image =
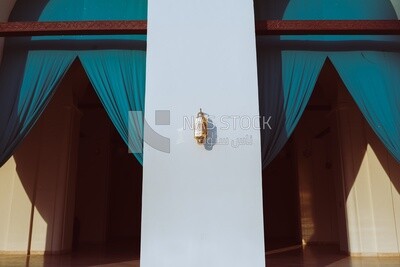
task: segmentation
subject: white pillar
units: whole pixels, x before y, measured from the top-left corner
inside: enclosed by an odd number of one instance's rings
[[[215,1],[211,0],[149,0],[149,21],[147,62],[146,119],[150,126],[160,134],[170,139],[170,153],[161,152],[146,143],[144,149],[144,172],[141,267],[219,267],[223,266],[238,267],[248,266],[257,267],[265,266],[262,203],[260,140],[259,130],[254,127],[247,128],[248,117],[253,118],[259,114],[253,0],[234,1],[228,0]],[[195,142],[192,131],[184,123],[184,116],[195,116],[200,107],[211,116],[219,139],[223,143],[207,149]],[[170,126],[155,125],[155,110],[171,110]],[[247,138],[248,143],[235,148],[237,138]],[[238,117],[225,118],[229,127],[221,121],[225,115]],[[145,129],[145,137],[150,137],[150,130]]]

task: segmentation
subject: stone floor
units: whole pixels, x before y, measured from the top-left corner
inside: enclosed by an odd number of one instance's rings
[[[73,266],[100,266],[104,267],[113,266],[124,266],[139,267],[139,261],[138,256],[121,249],[111,249],[88,249],[68,255],[50,256],[32,256],[28,257],[24,256],[0,255],[0,266],[11,267],[53,267],[64,266],[68,267]],[[267,256],[267,267],[289,267],[304,266],[317,267],[328,266],[349,267],[381,266],[388,267],[400,267],[400,257],[384,258],[373,257],[353,258],[349,257],[338,252],[335,248],[327,246],[315,246],[282,253],[273,254]]]
[[[400,267],[400,257],[350,257],[338,251],[338,248],[334,246],[310,246],[303,249],[299,249],[278,254],[268,255],[266,261],[268,267],[279,267],[283,266],[288,267],[306,266],[315,267],[329,266],[330,267],[362,267],[371,266]]]

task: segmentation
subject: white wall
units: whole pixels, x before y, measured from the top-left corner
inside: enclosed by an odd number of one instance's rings
[[[387,256],[400,255],[400,166],[389,153],[368,124],[338,76],[331,70],[324,68],[318,81],[316,90],[311,100],[311,104],[322,104],[317,102],[313,103],[313,98],[324,90],[326,96],[328,92],[339,94],[326,104],[333,106],[333,111],[324,113],[308,111],[301,120],[295,134],[297,148],[302,222],[302,228],[303,240],[310,242],[338,242],[331,238],[335,235],[339,238],[341,250],[347,251],[356,256],[383,255]],[[329,134],[316,140],[315,136],[329,126],[333,135],[331,148],[325,145],[322,139],[329,138]],[[333,200],[328,201],[329,192],[336,187],[336,208]],[[321,170],[318,165],[323,166],[325,161],[333,163],[333,169]],[[338,219],[339,225],[334,227],[333,221]],[[330,211],[337,209],[337,216]],[[334,182],[328,180],[331,175]],[[316,113],[320,115],[310,115]]]
[[[376,136],[349,95],[344,90],[340,90],[339,101],[341,107],[338,112],[341,156],[343,166],[344,186],[346,201],[346,210],[348,231],[349,251],[352,255],[400,255],[400,164],[396,163],[387,150]]]
[[[76,171],[76,161],[77,155],[71,151],[77,151],[78,144],[80,112],[72,105],[62,105],[62,100],[58,101],[54,101],[50,103],[34,131],[38,131],[39,140],[31,140],[38,145],[36,172],[32,177],[37,180],[34,190],[34,195],[33,200],[35,208],[32,220],[32,234],[31,253],[57,253],[70,250],[72,243],[73,216],[68,216],[67,211],[74,207],[74,201],[67,201],[74,198]],[[20,166],[25,166],[26,155],[18,159],[20,151],[16,152],[15,157]],[[20,179],[25,179],[21,175],[17,165],[17,171],[20,175]],[[31,149],[23,153],[32,153]],[[19,167],[23,170],[26,167]]]
[[[229,0],[176,0],[172,1],[149,0],[149,17],[146,104],[146,118],[151,127],[171,140],[171,154],[156,151],[146,143],[144,151],[144,164],[141,267],[217,267],[226,266],[237,267],[247,266],[258,267],[265,266],[262,206],[260,142],[259,130],[254,129],[246,130],[232,127],[223,131],[219,118],[224,115],[258,116],[258,96],[255,36],[252,0],[233,1]],[[215,145],[211,151],[195,143],[192,130],[183,128],[183,117],[195,115],[201,106],[206,113],[216,117],[212,120],[218,128],[218,138],[234,139],[252,135],[252,144],[234,148],[230,145]],[[155,126],[154,110],[171,110],[171,126]],[[144,136],[150,136],[147,129]]]
[[[31,236],[31,253],[55,253],[70,250],[72,242],[72,232],[75,197],[76,160],[79,135],[79,126],[80,114],[73,104],[73,89],[87,86],[88,81],[84,73],[75,68],[60,86],[56,94],[36,124],[15,152],[13,156],[0,170],[0,253],[26,253],[29,246],[29,240]]]

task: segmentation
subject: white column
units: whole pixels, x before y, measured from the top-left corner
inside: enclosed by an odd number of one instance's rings
[[[170,153],[161,152],[146,143],[144,149],[144,172],[141,267],[219,267],[223,266],[238,267],[248,266],[257,267],[265,266],[262,203],[260,141],[259,130],[254,127],[247,128],[248,120],[258,115],[258,94],[253,1],[209,0],[149,0],[149,17],[146,99],[146,120],[155,131],[170,139]],[[184,116],[195,116],[200,107],[211,116],[220,143],[209,149],[195,143],[192,130],[184,124]],[[155,110],[171,110],[170,125],[155,125]],[[248,142],[237,147],[237,138],[247,138]],[[145,129],[145,137],[150,137],[150,130]],[[153,139],[151,145],[158,145]]]

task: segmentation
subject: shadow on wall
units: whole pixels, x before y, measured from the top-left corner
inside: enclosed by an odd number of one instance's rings
[[[350,183],[348,187],[345,187],[346,195],[346,199],[348,198],[361,168],[361,165],[367,153],[368,146],[370,146],[378,159],[380,164],[383,168],[397,192],[400,196],[400,178],[398,175],[400,172],[400,165],[395,159],[388,151],[377,135],[374,132],[362,115],[360,111],[358,111],[362,122],[360,126],[362,131],[365,135],[358,141],[362,144],[362,149],[355,150],[354,148],[352,151],[352,156],[353,162],[349,164],[353,167],[351,171],[354,175],[351,177],[346,177]]]
[[[396,161],[387,150],[379,139],[373,131],[369,127],[368,131],[367,136],[373,138],[369,138],[370,142],[369,143],[378,158],[380,163],[389,177],[394,187],[397,191],[400,196],[400,163],[397,163]]]
[[[338,38],[339,41],[332,41],[336,38],[327,38],[328,42],[323,38],[304,36],[297,38],[293,36],[286,37],[276,36],[257,36],[258,71],[259,85],[260,115],[267,117],[271,116],[286,116],[279,111],[284,110],[282,71],[283,64],[281,55],[282,51],[289,50],[322,51],[357,51],[361,50],[394,51],[399,51],[398,41],[398,37],[383,37],[361,38],[362,41],[343,38]],[[281,19],[285,16],[295,20],[297,16],[303,19],[309,13],[303,14],[297,14],[293,8],[296,5],[291,5],[290,14],[285,14],[290,3],[296,3],[297,8],[301,1],[291,0],[278,1],[268,0],[254,0],[256,20],[271,19]],[[369,144],[375,152],[391,181],[399,194],[400,191],[400,183],[393,170],[398,165],[369,128],[368,131],[368,140],[374,140]],[[343,14],[328,14],[332,16],[337,15],[342,19],[347,16],[350,19],[355,16],[368,18],[369,14],[374,18],[376,17],[390,19],[397,19],[397,15],[390,1],[371,1],[366,2],[373,6],[379,4],[378,10],[357,9],[353,14],[350,10],[343,10]],[[343,159],[351,165],[351,173],[353,173],[353,177],[346,177],[347,181],[344,198],[347,199],[354,184],[364,158],[367,152],[368,144],[367,140],[358,140],[359,144],[359,149],[353,153],[350,158]],[[272,131],[265,130],[261,131],[263,155],[263,160],[272,151],[268,151],[275,143],[270,143],[266,149],[266,136],[278,143],[277,133],[280,133],[284,139],[288,139],[290,134],[286,132],[285,126],[279,125],[278,121],[271,120]],[[337,1],[341,7],[350,9],[355,7],[355,4],[347,1]],[[322,18],[323,14],[319,14],[314,11],[310,11],[313,16]],[[267,94],[267,90],[271,90],[270,87],[278,88],[274,93]],[[286,121],[286,118],[279,117],[275,120]],[[367,125],[364,120],[361,130]],[[271,98],[275,99],[273,103],[268,102]],[[277,110],[277,113],[271,114],[271,111]],[[266,214],[266,220],[268,220],[268,214]],[[322,3],[327,4],[329,0]],[[340,79],[336,72],[336,77]],[[274,104],[276,107],[271,109]]]
[[[213,147],[217,144],[218,140],[218,131],[217,127],[212,120],[213,119],[207,118],[208,124],[208,132],[206,141],[204,145],[205,149],[209,151],[213,150]]]
[[[55,236],[64,230],[63,216],[58,208],[63,205],[63,194],[68,193],[58,189],[66,185],[57,176],[73,175],[65,170],[77,167],[60,165],[58,161],[62,157],[68,157],[72,155],[61,155],[62,151],[55,151],[54,147],[65,145],[68,141],[65,136],[68,129],[59,127],[60,120],[65,122],[69,119],[64,108],[69,105],[72,110],[76,92],[71,93],[72,89],[82,88],[82,83],[90,83],[79,63],[78,71],[72,67],[59,87],[54,98],[42,115],[31,132],[15,152],[14,156],[17,171],[27,195],[32,204],[30,215],[24,214],[26,218],[30,217],[29,244],[26,249],[54,251],[61,251],[65,249],[62,243],[69,239],[68,234],[62,233],[62,241],[58,240]],[[17,37],[6,39],[2,63],[0,67],[0,99],[5,100],[1,104],[4,111],[0,115],[0,125],[6,125],[10,122],[18,122],[22,119],[18,117],[18,103],[22,102],[21,97],[21,86],[24,79],[24,70],[29,67],[26,65],[29,51],[38,50],[85,50],[108,49],[130,49],[145,50],[146,41],[138,40],[104,40],[101,36],[95,40],[71,40],[67,41],[54,39],[50,40],[42,40],[46,38]],[[18,0],[11,14],[9,21],[38,21],[50,0]],[[42,139],[41,131],[46,131],[47,137]],[[8,131],[5,136],[6,140],[12,133]],[[57,1],[68,5],[67,1]],[[45,181],[38,177],[47,177]],[[122,195],[116,196],[114,191],[114,199]],[[105,17],[110,14],[100,14]],[[28,66],[34,69],[38,66]],[[4,137],[2,129],[0,135]],[[40,167],[45,164],[46,168]],[[128,3],[139,3],[138,1]],[[21,135],[21,139],[25,137]]]
[[[68,252],[73,241],[73,233],[75,200],[79,210],[87,208],[87,214],[102,208],[96,199],[100,189],[96,181],[86,182],[87,188],[82,184],[88,177],[78,176],[74,182],[74,176],[79,168],[77,164],[79,137],[80,127],[72,129],[72,138],[67,131],[71,131],[69,118],[71,114],[68,108],[78,106],[78,101],[84,97],[86,91],[92,90],[93,95],[97,97],[91,87],[81,64],[77,59],[61,83],[54,97],[34,127],[14,154],[18,176],[32,205],[30,214],[29,245],[32,252],[46,250],[50,254]],[[136,222],[137,211],[141,210],[141,194],[132,194],[132,188],[141,188],[141,179],[136,180],[132,179],[132,171],[138,164],[135,158],[131,155],[118,134],[111,130],[109,172],[103,176],[113,177],[103,182],[108,184],[107,203],[104,207],[108,215],[100,221],[94,221],[89,225],[85,222],[80,225],[81,234],[89,228],[94,228],[103,223],[107,225],[105,229],[106,241],[110,241],[110,246],[96,246],[94,251],[90,246],[87,252],[85,246],[81,247],[85,256],[85,266],[91,266],[101,264],[112,264],[138,259],[138,246],[123,238],[126,231],[134,235],[140,227]],[[43,257],[43,266],[55,266],[54,261],[60,260],[65,263],[65,257],[57,258],[49,257]],[[79,161],[81,169],[89,168],[86,164],[96,164],[95,156],[96,150],[92,157]],[[97,99],[99,106],[94,106],[91,102],[86,104],[86,108],[90,109],[103,110],[101,103]],[[100,141],[87,135],[84,139],[94,139],[92,143]],[[100,257],[106,253],[112,257]],[[83,110],[76,110],[72,112],[79,113]],[[127,200],[135,203],[125,204]],[[136,229],[126,230],[129,226]],[[125,253],[128,247],[130,252]]]
[[[295,156],[293,152],[293,140],[291,138],[273,161],[264,169],[262,174],[263,180],[263,197],[265,246],[267,252],[301,244],[301,231],[298,192],[298,183],[295,162]]]
[[[74,166],[64,166],[68,163],[73,164],[65,146],[71,141],[70,152],[73,152],[73,147],[76,142],[67,138],[78,139],[71,136],[71,130],[74,123],[72,114],[77,110],[72,110],[74,106],[74,90],[84,87],[89,83],[82,68],[78,68],[79,64],[74,64],[59,87],[54,97],[50,102],[46,109],[30,132],[18,147],[13,156],[16,163],[16,171],[21,182],[32,205],[29,217],[30,218],[27,251],[43,251],[62,250],[63,245],[53,234],[62,232],[65,222],[61,221],[59,212],[64,212],[64,210],[58,201],[63,198],[63,194],[69,194],[58,188],[68,188],[69,186],[63,183],[70,180],[65,176],[73,176]],[[65,239],[72,238],[72,237],[64,237]]]
[[[381,165],[384,169],[386,174],[390,179],[398,194],[400,194],[400,178],[396,176],[400,173],[400,165],[390,153],[370,126],[357,106],[354,100],[350,94],[346,89],[346,87],[332,63],[328,59],[327,66],[330,69],[332,84],[338,84],[338,88],[339,92],[342,96],[342,100],[345,99],[345,103],[338,103],[346,105],[342,108],[345,108],[347,120],[352,124],[355,124],[359,127],[354,127],[358,132],[347,132],[341,136],[349,137],[354,134],[354,137],[350,140],[358,142],[354,144],[348,143],[344,140],[344,144],[351,146],[352,145],[358,149],[351,149],[351,158],[341,158],[351,169],[346,171],[349,173],[353,173],[352,177],[345,177],[348,184],[344,187],[346,201],[353,187],[367,153],[368,145],[372,148]]]
[[[309,184],[303,184],[300,190],[303,199],[302,216],[303,239],[311,243],[323,244],[336,240],[331,238],[338,234],[341,249],[347,251],[348,247],[345,210],[348,199],[358,179],[363,180],[370,179],[370,188],[365,190],[375,191],[373,183],[381,180],[385,185],[388,178],[394,189],[394,194],[400,195],[399,178],[400,166],[391,155],[369,125],[358,108],[330,60],[327,60],[318,80],[314,95],[322,91],[330,102],[323,104],[330,109],[313,112],[315,116],[303,116],[296,133],[301,151],[298,152],[303,165],[301,175],[305,180],[310,179]],[[313,133],[311,140],[304,138],[300,133],[309,131]],[[312,178],[304,178],[306,175],[315,176]],[[379,163],[373,159],[376,155]],[[369,195],[370,191],[363,192]],[[313,101],[314,94],[310,102]],[[336,194],[331,192],[336,190]]]
[[[346,88],[332,63],[327,59],[321,72],[315,89],[309,103],[318,109],[322,107],[329,107],[329,111],[324,111],[326,118],[321,117],[322,122],[312,119],[310,128],[301,131],[309,132],[313,128],[318,129],[312,137],[316,141],[309,144],[303,143],[308,141],[300,138],[301,147],[310,147],[299,152],[310,159],[315,159],[309,167],[309,174],[318,176],[316,182],[321,183],[324,190],[333,191],[345,191],[329,194],[325,191],[321,192],[321,187],[310,186],[305,193],[306,201],[315,203],[310,205],[306,215],[299,215],[297,173],[290,171],[296,169],[290,147],[291,139],[263,173],[264,214],[266,249],[271,250],[301,244],[300,219],[305,220],[309,228],[310,240],[315,240],[316,243],[325,244],[331,242],[321,241],[321,237],[325,237],[332,220],[337,220],[339,224],[333,232],[339,231],[342,239],[346,239],[346,224],[344,210],[348,198],[361,168],[367,152],[368,144],[372,148],[394,187],[400,196],[400,180],[398,176],[400,172],[400,166],[387,150],[366,121]],[[335,111],[331,108],[337,106],[338,112],[344,116],[343,120],[353,125],[352,132],[348,132],[336,133],[337,122],[329,123],[329,119],[333,117]],[[341,160],[339,153],[335,155],[330,155],[329,148],[338,149],[340,145],[346,145],[350,147],[351,153],[343,153]],[[329,103],[312,103],[315,94],[319,94],[322,89],[328,95]],[[333,211],[329,214],[321,211],[322,203],[317,204],[314,202],[323,200],[328,194],[330,201],[324,200],[327,207]],[[340,135],[341,140],[336,140],[334,145],[326,141],[321,136],[329,136],[333,139]],[[263,81],[269,74],[263,69],[259,71],[265,76],[260,76],[260,88],[263,88]],[[327,153],[325,157],[313,155],[313,149]],[[339,93],[341,96],[341,100],[346,99],[344,107],[342,102],[336,105]],[[346,241],[340,239],[342,249],[346,251]],[[346,185],[340,184],[341,175],[346,175],[345,180]],[[333,181],[327,181],[324,173],[332,176]],[[299,127],[307,127],[302,118]],[[317,164],[320,171],[316,173],[312,173]],[[341,167],[340,161],[347,170],[343,171]],[[340,206],[337,216],[336,205]],[[317,128],[311,126],[320,123]],[[281,61],[276,62],[279,68]],[[351,141],[346,140],[352,135]]]

